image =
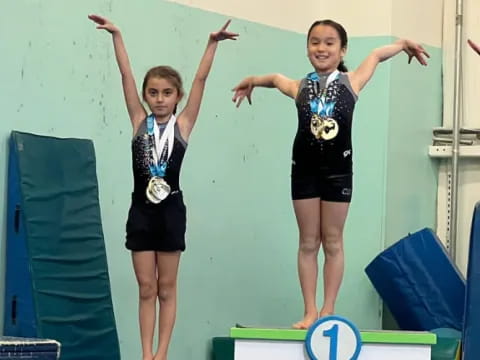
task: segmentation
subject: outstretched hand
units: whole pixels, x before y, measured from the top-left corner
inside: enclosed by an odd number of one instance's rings
[[[469,38],[468,43],[473,50],[479,55],[480,55],[480,45],[475,43],[471,40]]]
[[[426,58],[430,58],[430,56],[426,51],[421,45],[409,40],[405,40],[404,50],[408,56],[409,57],[408,62],[410,64],[413,58],[416,58],[419,63],[425,66],[427,65],[427,63]]]
[[[251,77],[250,77],[241,81],[241,83],[236,86],[232,91],[235,91],[234,95],[232,99],[233,102],[236,103],[236,107],[238,108],[244,99],[246,97],[250,105],[252,104],[251,97],[252,92],[254,87],[253,82]]]
[[[226,30],[229,25],[231,21],[232,20],[228,20],[225,24],[219,31],[211,33],[209,38],[213,41],[220,41],[228,39],[233,40],[237,40],[239,34],[235,33],[229,32]]]
[[[98,24],[97,29],[102,29],[107,31],[110,33],[114,33],[119,31],[118,26],[117,28],[114,24],[104,17],[97,15],[89,15],[88,18],[97,24]]]

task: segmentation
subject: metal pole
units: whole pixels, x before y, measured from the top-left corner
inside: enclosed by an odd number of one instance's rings
[[[462,51],[463,41],[462,43],[463,19],[463,0],[456,0],[456,30],[455,53],[455,65],[454,88],[454,107],[453,130],[452,157],[452,183],[451,206],[450,246],[449,250],[452,260],[456,263],[457,232],[458,196],[458,177],[459,173],[458,168],[459,157],[460,129],[460,109],[461,101],[460,97],[461,91],[461,79]]]

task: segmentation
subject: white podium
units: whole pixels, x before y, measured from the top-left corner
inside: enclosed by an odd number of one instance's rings
[[[235,340],[235,360],[309,360],[305,345],[305,341],[307,334],[307,330],[251,328],[232,328],[229,335]],[[436,344],[436,334],[424,332],[379,331],[360,331],[360,335],[362,344],[358,360],[431,360],[431,345]]]

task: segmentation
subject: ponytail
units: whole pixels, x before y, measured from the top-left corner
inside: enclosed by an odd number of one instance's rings
[[[343,60],[342,60],[338,66],[337,69],[338,70],[342,72],[348,72],[348,69],[345,64]]]

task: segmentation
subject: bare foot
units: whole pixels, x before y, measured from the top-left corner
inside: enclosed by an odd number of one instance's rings
[[[299,321],[291,326],[295,329],[309,329],[318,318],[317,313],[314,313],[310,314],[306,314],[303,320]]]
[[[167,357],[166,356],[162,356],[158,354],[157,354],[151,359],[154,360],[167,360]]]
[[[332,315],[334,314],[334,311],[329,309],[322,308],[322,309],[319,313],[319,318],[320,318]]]

